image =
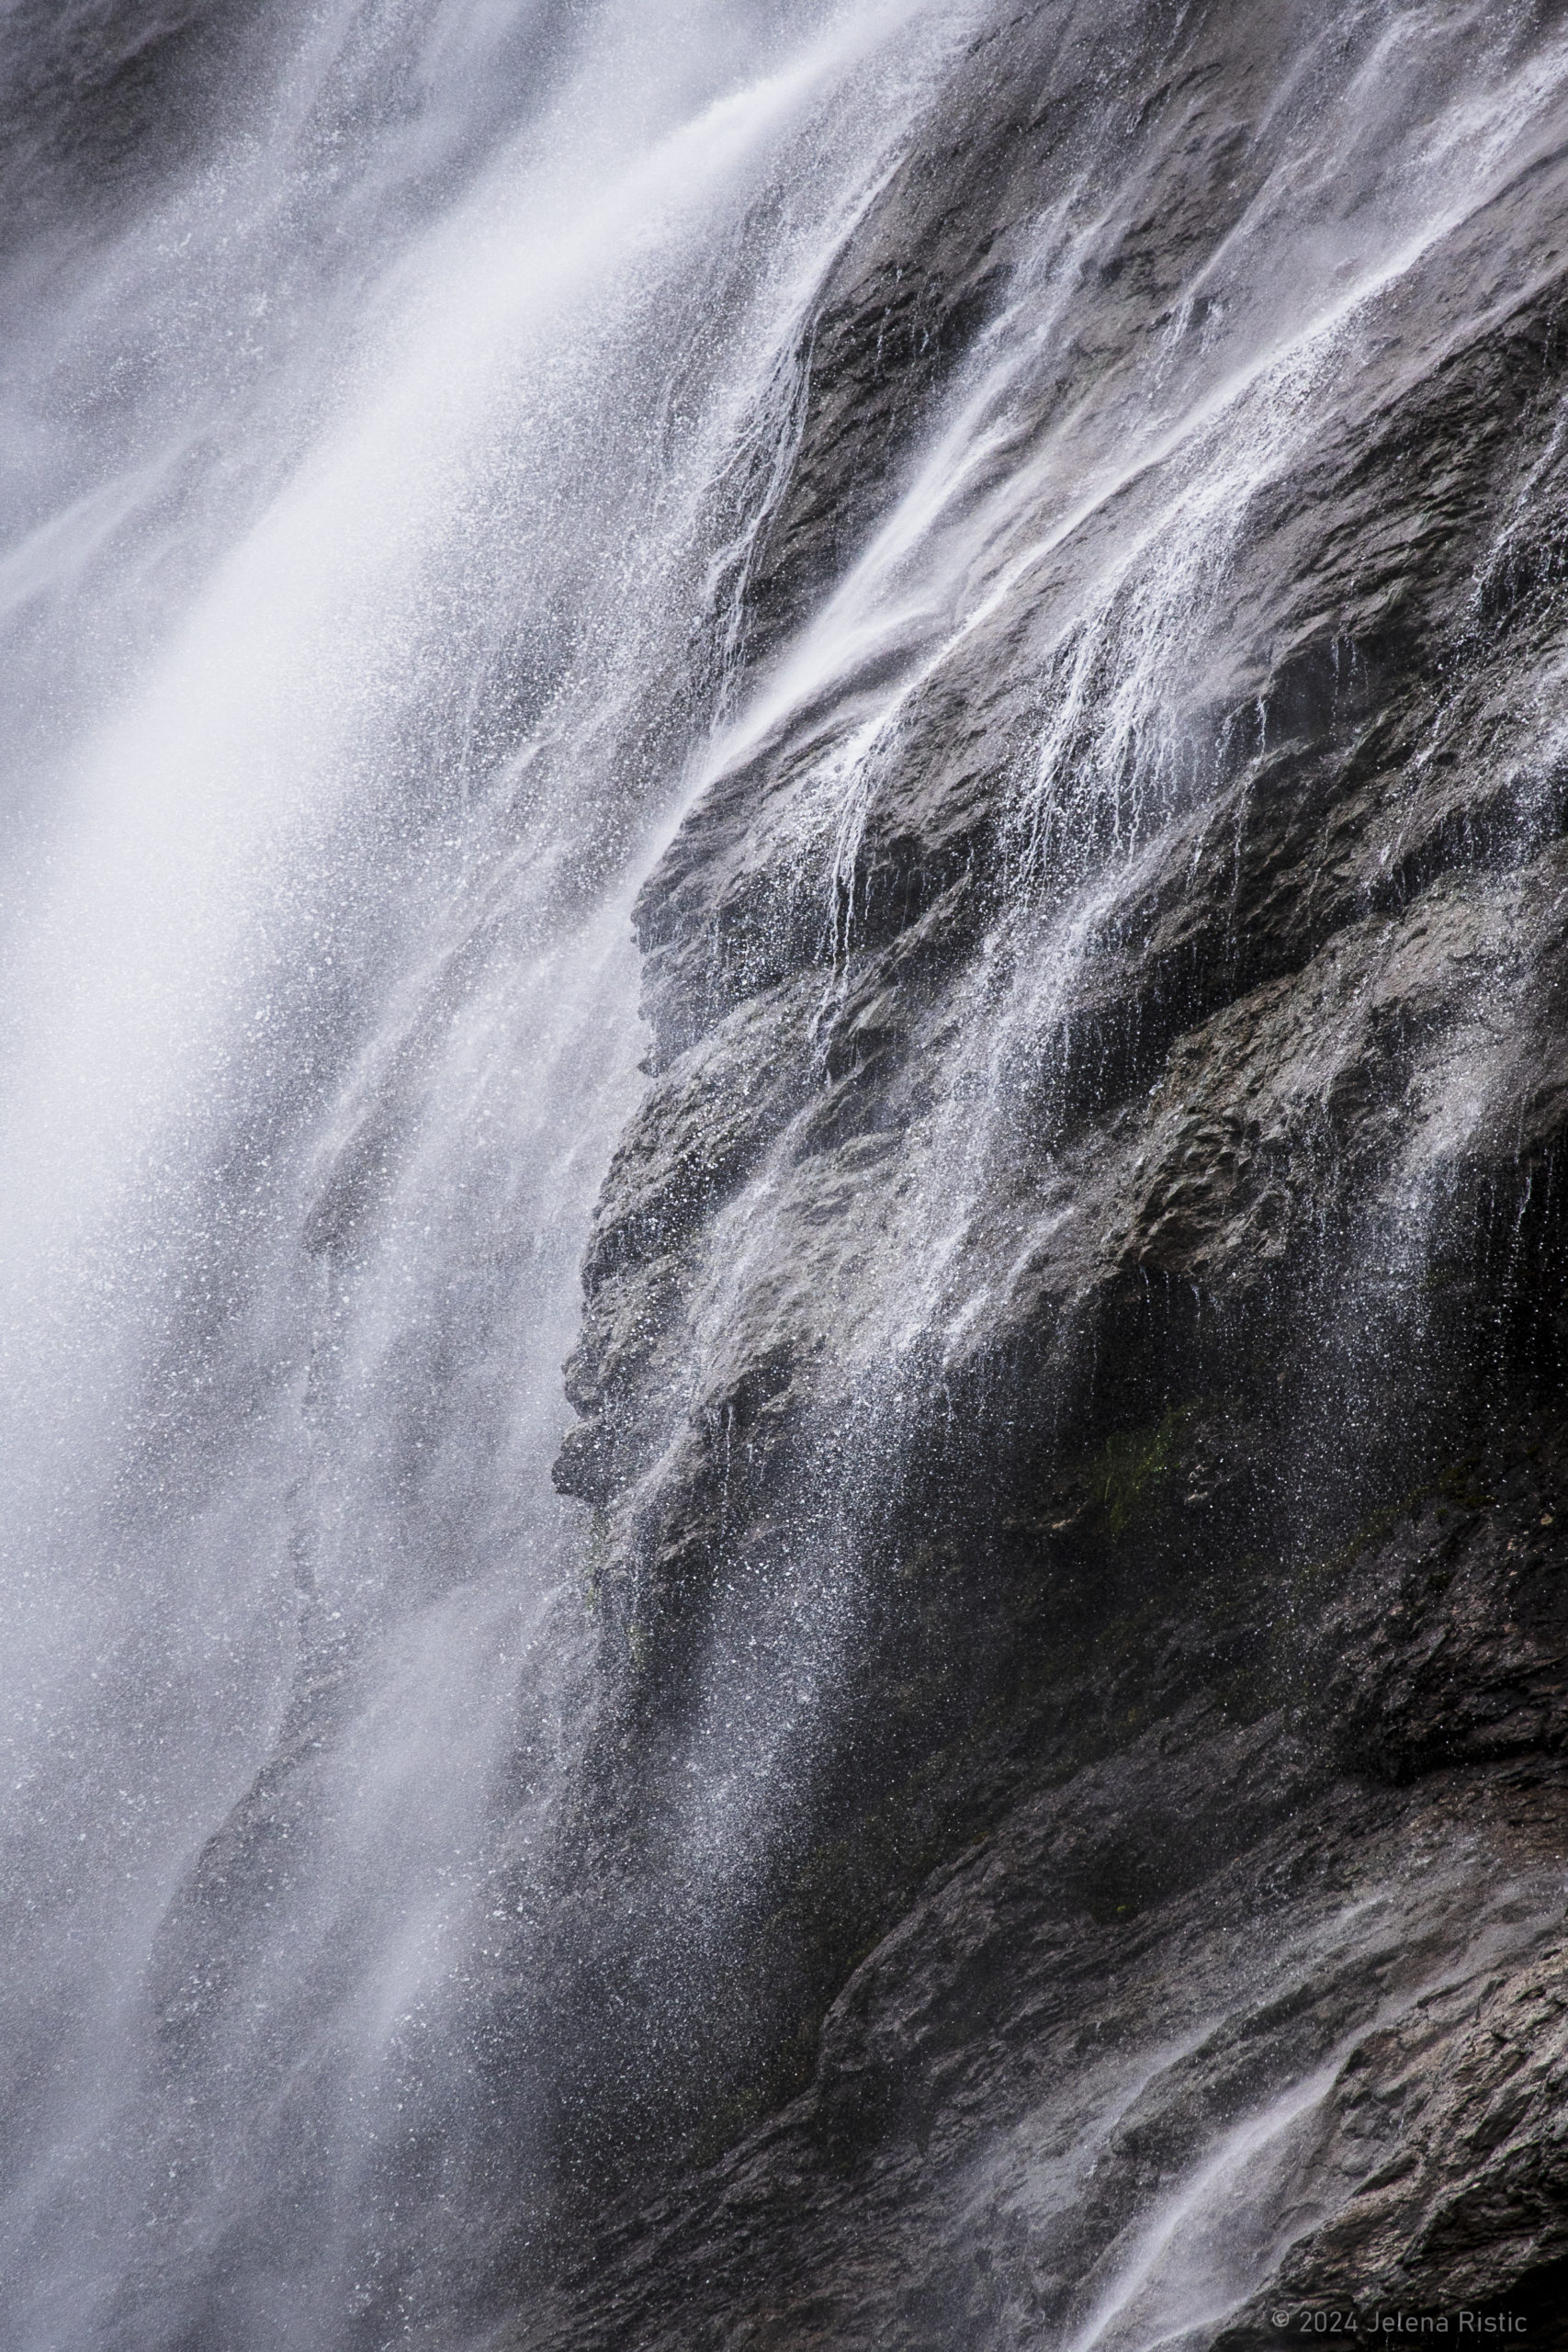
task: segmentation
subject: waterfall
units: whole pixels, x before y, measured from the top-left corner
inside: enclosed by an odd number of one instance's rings
[[[1353,2218],[1441,2168],[1424,2114],[1455,2118],[1555,1965],[1563,1858],[1551,1811],[1562,1648],[1533,1591],[1556,1529],[1558,867],[1567,673],[1557,636],[1559,208],[1568,55],[1559,11],[1526,3],[818,0],[85,0],[0,19],[6,220],[0,618],[10,684],[0,888],[0,2331],[7,2352],[686,2352],[689,2346],[1250,2352],[1278,2298],[1420,2290],[1419,2258],[1484,2298],[1504,2275],[1442,2239],[1440,2193],[1366,2251]]]
[[[500,1837],[540,1840],[570,1781],[588,1708],[581,1514],[550,1489],[589,1211],[645,1052],[628,906],[692,786],[687,764],[724,688],[708,610],[781,430],[812,294],[898,148],[955,20],[919,7],[465,6],[277,9],[261,40],[190,60],[153,10],[9,20],[7,70],[64,189],[10,254],[4,612],[18,693],[6,888],[6,2329],[17,2348],[350,2344],[441,2318],[501,2220],[475,2177],[478,2032]],[[131,152],[74,152],[130,114]]]

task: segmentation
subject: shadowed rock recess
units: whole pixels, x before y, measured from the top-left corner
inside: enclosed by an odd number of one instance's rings
[[[957,58],[913,148],[851,232],[803,334],[796,410],[740,556],[725,725],[637,910],[651,1044],[647,1091],[598,1202],[558,1485],[592,1510],[604,1697],[591,1782],[561,1858],[560,2075],[551,2092],[569,2261],[516,2342],[589,2348],[1261,2346],[1283,2312],[1513,2312],[1550,2342],[1568,2297],[1568,1430],[1562,1400],[1568,1096],[1568,25],[1557,7],[1095,4],[997,11]]]

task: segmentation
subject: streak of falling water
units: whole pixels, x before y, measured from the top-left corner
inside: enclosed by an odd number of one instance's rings
[[[559,1802],[587,1702],[574,1528],[548,1487],[585,1220],[641,1051],[627,905],[668,824],[712,685],[699,655],[706,578],[746,509],[748,453],[780,400],[803,307],[897,146],[959,15],[914,6],[508,5],[350,6],[292,17],[284,9],[198,84],[204,143],[160,157],[150,134],[69,236],[45,207],[12,257],[1,610],[18,687],[5,913],[4,2298],[8,2347],[331,2347],[435,2326],[488,2230],[466,2004],[485,1963],[488,1846],[501,1776],[514,1842]],[[135,26],[124,9],[73,18],[74,74],[55,73],[36,19],[7,22],[7,69],[31,112],[39,175],[84,170],[72,106],[118,117]]]
[[[964,1356],[967,1326],[984,1306],[968,1244],[1051,1123],[1066,1016],[1099,946],[1135,897],[1141,862],[1167,828],[1190,818],[1195,842],[1225,775],[1216,716],[1269,672],[1235,606],[1238,555],[1268,500],[1303,473],[1321,436],[1360,420],[1379,374],[1367,361],[1396,322],[1421,316],[1424,269],[1562,135],[1568,48],[1556,26],[1538,39],[1529,13],[1459,5],[1441,21],[1407,6],[1352,6],[1310,24],[1257,130],[1257,179],[1235,221],[1199,254],[1169,317],[1108,362],[1089,399],[1053,374],[1074,346],[1084,290],[1149,191],[1108,114],[1084,108],[1083,158],[1066,155],[1058,199],[1034,220],[1002,304],[965,359],[943,414],[875,532],[708,758],[719,779],[770,744],[797,742],[792,784],[761,821],[790,839],[789,861],[819,899],[836,969],[824,990],[824,1017],[849,990],[857,943],[854,876],[869,808],[925,746],[923,706],[1032,669],[1036,702],[1029,742],[1013,754],[1003,850],[1011,871],[930,1120],[928,1182],[906,1189],[878,1239],[877,1277],[861,1283],[831,1341],[857,1352],[864,1389],[885,1366]],[[726,1238],[709,1328],[719,1353],[750,1263],[769,1255],[767,1170]],[[1413,344],[1434,368],[1453,331],[1437,304]]]
[[[1052,201],[1032,217],[1002,301],[955,371],[945,403],[863,547],[705,754],[716,786],[772,752],[773,784],[751,838],[818,911],[825,1023],[876,965],[857,956],[855,870],[869,811],[924,772],[942,793],[954,730],[1006,728],[1032,693],[1027,735],[1010,761],[1003,851],[1010,872],[982,953],[957,986],[950,1033],[924,1047],[941,1076],[900,1137],[861,1265],[820,1325],[820,1344],[864,1426],[852,1449],[869,1466],[863,1492],[843,1476],[831,1428],[818,1486],[834,1502],[811,1560],[807,1602],[789,1605],[768,1644],[743,1588],[706,1664],[705,1712],[693,1746],[687,1861],[694,1884],[747,1871],[777,1819],[781,1790],[806,1785],[820,1724],[854,1705],[863,1525],[883,1509],[915,1396],[995,1331],[999,1231],[1021,1197],[1014,1275],[1025,1285],[1053,1189],[1068,1016],[1164,831],[1187,820],[1198,841],[1224,779],[1217,715],[1268,674],[1269,657],[1237,610],[1237,557],[1269,497],[1298,480],[1325,435],[1355,425],[1388,387],[1367,357],[1400,328],[1413,377],[1436,365],[1456,329],[1439,301],[1426,321],[1423,271],[1562,136],[1568,51],[1561,28],[1461,0],[1440,18],[1415,6],[1359,5],[1303,16],[1300,49],[1282,56],[1236,218],[1181,261],[1190,274],[1156,334],[1143,318],[1119,351],[1092,303],[1130,223],[1159,216],[1159,153],[1129,130],[1124,89],[1077,112]],[[788,1134],[715,1218],[711,1276],[693,1312],[693,1357],[715,1396],[739,1377],[735,1334],[750,1331],[750,1293],[798,1251],[798,1195],[776,1176],[797,1146]],[[1107,355],[1086,398],[1070,356],[1105,334]],[[1175,49],[1186,11],[1159,21]],[[1137,88],[1159,82],[1150,45]]]

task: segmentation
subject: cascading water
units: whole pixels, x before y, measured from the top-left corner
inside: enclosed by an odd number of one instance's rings
[[[1425,1886],[1393,1872],[1375,1898],[1424,1968],[1407,1978],[1369,1957],[1352,1905],[1326,1923],[1290,1914],[1182,2025],[1210,2054],[1258,2034],[1304,1928],[1346,1940],[1331,2028],[1244,2080],[1163,2086],[1122,2154],[1115,2088],[1042,2090],[1034,2129],[1080,2139],[998,2199],[949,2188],[927,2154],[966,1985],[986,2018],[1014,1949],[982,1957],[934,1893],[922,1932],[953,1956],[945,1985],[909,1927],[844,1992],[814,2074],[746,2041],[750,2013],[812,2009],[768,1946],[827,1944],[862,1953],[910,1898],[906,1859],[962,1843],[930,1794],[1062,1677],[1092,1758],[1108,1702],[1082,1657],[1085,1523],[1135,1524],[1227,1380],[1292,1387],[1228,1476],[1251,1494],[1241,1532],[1203,1526],[1213,1468],[1189,1476],[1175,1620],[1272,1549],[1268,1634],[1217,1673],[1302,1705],[1304,1674],[1252,1662],[1305,1608],[1298,1582],[1366,1544],[1371,1505],[1433,1473],[1450,1355],[1431,1317],[1456,1158],[1494,1146],[1496,1012],[1468,1000],[1439,1059],[1385,1114],[1371,1215],[1346,1216],[1334,1098],[1377,1093],[1346,1061],[1370,1021],[1416,1036],[1429,1006],[1378,1004],[1400,937],[1376,932],[1412,820],[1392,793],[1373,873],[1347,883],[1309,761],[1340,729],[1350,775],[1404,775],[1409,744],[1377,725],[1366,650],[1399,678],[1407,568],[1456,526],[1356,510],[1322,553],[1313,506],[1399,444],[1392,419],[1552,283],[1540,214],[1507,217],[1558,152],[1567,63],[1558,26],[1529,12],[1366,7],[1291,17],[1265,62],[1231,10],[1041,11],[1063,45],[1029,96],[1052,130],[1030,198],[987,219],[987,311],[881,515],[707,756],[704,806],[643,901],[665,1066],[602,1209],[590,1277],[603,1441],[632,1466],[581,1486],[621,1514],[620,1632],[657,1792],[637,1826],[656,1859],[621,1967],[659,1988],[606,2071],[626,2103],[698,2033],[733,2110],[804,2096],[773,2165],[782,2205],[811,2165],[867,2166],[876,2253],[840,2245],[833,2290],[801,2287],[796,2326],[861,2341],[1207,2345],[1364,2177],[1337,2133],[1362,2038],[1411,2032],[1442,1986],[1468,1999],[1489,1937],[1521,1967],[1554,1932],[1561,1871],[1497,1894],[1473,1851],[1434,1931]],[[1272,822],[1295,860],[1287,887],[1369,925],[1371,967],[1329,989],[1289,1108],[1264,1093],[1269,996],[1246,993],[1309,960],[1311,945],[1279,946],[1248,835]],[[733,2294],[791,2340],[746,2229],[763,2195],[743,2172],[734,2222],[694,2202],[688,2270],[669,2256],[658,2344],[679,2343],[678,2293]],[[1234,1165],[1259,1135],[1301,1190],[1305,1244],[1216,1234]],[[1228,1050],[1252,1084],[1213,1122],[1169,1080],[1173,1036],[1197,1037],[1227,989],[1243,1000]],[[1509,739],[1526,797],[1549,802],[1561,689],[1554,660],[1531,679]],[[692,1222],[684,1169],[696,1102],[721,1139],[748,1119],[754,1147]],[[960,303],[973,260],[939,203],[909,198],[902,254],[951,240]],[[1138,1569],[1108,1606],[1110,1657],[1135,1657],[1155,1580]],[[1263,1300],[1203,1330],[1226,1250],[1250,1254]],[[1139,1730],[1166,1663],[1152,1647],[1140,1675],[1103,1670]],[[1194,1699],[1234,1635],[1222,1612],[1215,1645],[1165,1685],[1158,1705]],[[1456,764],[1452,699],[1420,716],[1420,761]],[[982,1630],[1033,1612],[1033,1661],[1016,1674]],[[1060,1992],[1046,1929],[1040,1991],[1020,1962],[1022,2012],[1101,1997]],[[662,1217],[677,1307],[638,1287]],[[1114,1857],[1134,1915],[1170,1863]],[[1193,1791],[1169,1841],[1226,1842]],[[1156,2035],[1118,2018],[1164,2086]],[[994,1889],[982,1860],[969,1897],[984,1915]],[[1173,1274],[1195,1231],[1213,1254]]]
[[[11,257],[6,616],[21,687],[6,891],[6,2342],[18,2346],[341,2344],[452,2319],[488,2230],[472,2056],[497,1821],[517,1847],[561,1802],[587,1713],[578,1515],[549,1488],[586,1218],[643,1051],[627,909],[721,679],[704,664],[709,592],[787,413],[790,360],[817,281],[890,160],[952,25],[907,6],[821,11],[437,6],[279,14],[243,76],[216,89],[147,21],[155,82],[134,173],[121,156],[73,223],[45,220]],[[137,100],[124,13],[62,24],[12,18],[8,63],[39,130],[64,150]],[[166,106],[209,107],[184,153],[160,153]]]
[[[1358,5],[1279,12],[1278,43],[1237,66],[1200,53],[1212,6],[1049,7],[426,0],[163,15],[106,4],[55,21],[16,8],[0,28],[13,115],[0,615],[14,687],[5,899],[4,2337],[20,2352],[310,2352],[408,2344],[642,2342],[643,2312],[550,2302],[616,2197],[741,2135],[813,2082],[834,2180],[922,2097],[909,2056],[948,1995],[909,1996],[903,2067],[841,2053],[919,1944],[912,1929],[828,2009],[917,1889],[946,1951],[988,1910],[984,1840],[1022,1785],[1017,1692],[973,1628],[1012,1608],[1040,1687],[1080,1643],[1083,1526],[1134,1527],[1209,1390],[1135,1435],[1086,1419],[1073,1348],[1154,1176],[1095,1190],[1121,1138],[1201,1159],[1166,1067],[1188,937],[1139,997],[1111,966],[1216,864],[1232,903],[1304,655],[1332,664],[1331,723],[1360,691],[1351,563],[1318,611],[1280,594],[1322,447],[1373,448],[1386,412],[1492,330],[1488,222],[1556,158],[1568,56],[1549,11]],[[1074,1879],[1096,1804],[1134,1847],[1111,1771],[1014,1876],[1048,1890],[1039,2002],[1082,2009],[1040,2086],[940,2165],[934,2093],[878,2227],[986,2249],[984,2284],[892,2294],[909,2346],[1204,2346],[1365,2178],[1345,2073],[1545,1948],[1562,1887],[1535,1851],[1501,1880],[1433,1815],[1418,1881],[1376,1814],[1359,1890],[1276,1854],[1239,1951],[1224,1904],[1073,1980],[1056,1916],[1123,1918],[1178,1886],[1159,1857]],[[1475,1003],[1384,1158],[1395,1276],[1343,1222],[1302,1277],[1329,1317],[1247,1543],[1292,1565],[1359,1475],[1334,1413],[1386,1441],[1389,1332],[1417,1329],[1449,1163],[1485,1125],[1489,1007]],[[867,2343],[886,2319],[799,2317],[671,2224],[658,2343]],[[993,200],[946,314],[907,323],[900,202],[933,249]],[[1202,1319],[1209,1268],[1168,1278],[1151,1243],[1127,1292]],[[1552,769],[1562,673],[1542,666],[1519,759]],[[1493,534],[1495,571],[1553,480],[1559,429]],[[1244,1753],[1262,1671],[1225,1665]],[[1024,104],[1006,77],[1033,42],[1054,96]],[[982,2009],[1010,1965],[976,1960],[953,2005]],[[1135,1747],[1145,1698],[1102,1670]],[[1023,1604],[995,1561],[1031,1544]],[[1101,1733],[1044,1777],[1100,1769]]]

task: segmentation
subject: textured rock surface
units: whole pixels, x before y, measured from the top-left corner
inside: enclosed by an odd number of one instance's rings
[[[1276,1741],[1191,1741],[1194,1726],[1164,1733],[1118,1770],[1082,1776],[1012,1814],[995,1836],[936,1877],[829,2013],[812,2089],[707,2174],[691,2198],[640,2212],[600,2249],[609,2265],[563,2325],[559,2341],[773,2345],[1073,2341],[1126,2283],[1105,2257],[1129,2223],[1156,2237],[1190,2184],[1195,2153],[1251,2177],[1237,2245],[1195,2232],[1150,2267],[1142,2318],[1218,2312],[1255,2246],[1287,2254],[1259,2306],[1225,2331],[1227,2346],[1267,2340],[1269,2310],[1479,2304],[1568,2248],[1560,2122],[1565,1954],[1540,1913],[1561,1890],[1562,1799],[1524,1776],[1461,1790],[1448,1775],[1413,1804],[1340,1785],[1262,1840],[1236,1823],[1244,1855],[1128,1924],[1128,1815],[1148,1841],[1229,1806],[1280,1759]],[[1482,1905],[1468,1876],[1444,1870],[1458,1842],[1495,1880]],[[1169,1817],[1148,1818],[1149,1748],[1159,1755]],[[1259,1958],[1288,1919],[1288,1964]]]
[[[999,16],[964,61],[930,135],[852,235],[813,327],[797,447],[751,552],[743,636],[752,698],[642,898],[651,1082],[600,1201],[559,1482],[600,1512],[607,1707],[596,1852],[619,1893],[594,1928],[597,1968],[652,1971],[647,2017],[590,2070],[626,2126],[585,2267],[527,2341],[657,2346],[1262,2343],[1276,2307],[1447,2309],[1513,2297],[1544,2341],[1568,2245],[1562,1951],[1568,1663],[1562,1216],[1568,1035],[1561,541],[1568,152],[1551,84],[1557,15],[1214,5],[1190,9],[1035,7]],[[727,1688],[738,1711],[778,1695],[748,1661],[794,1645],[810,1732],[790,1731],[792,1811],[750,1814],[747,1885],[706,1944],[645,1857],[671,1850],[682,1747]],[[878,517],[943,512],[904,571]],[[671,2037],[705,2059],[699,2095],[664,2056]]]

